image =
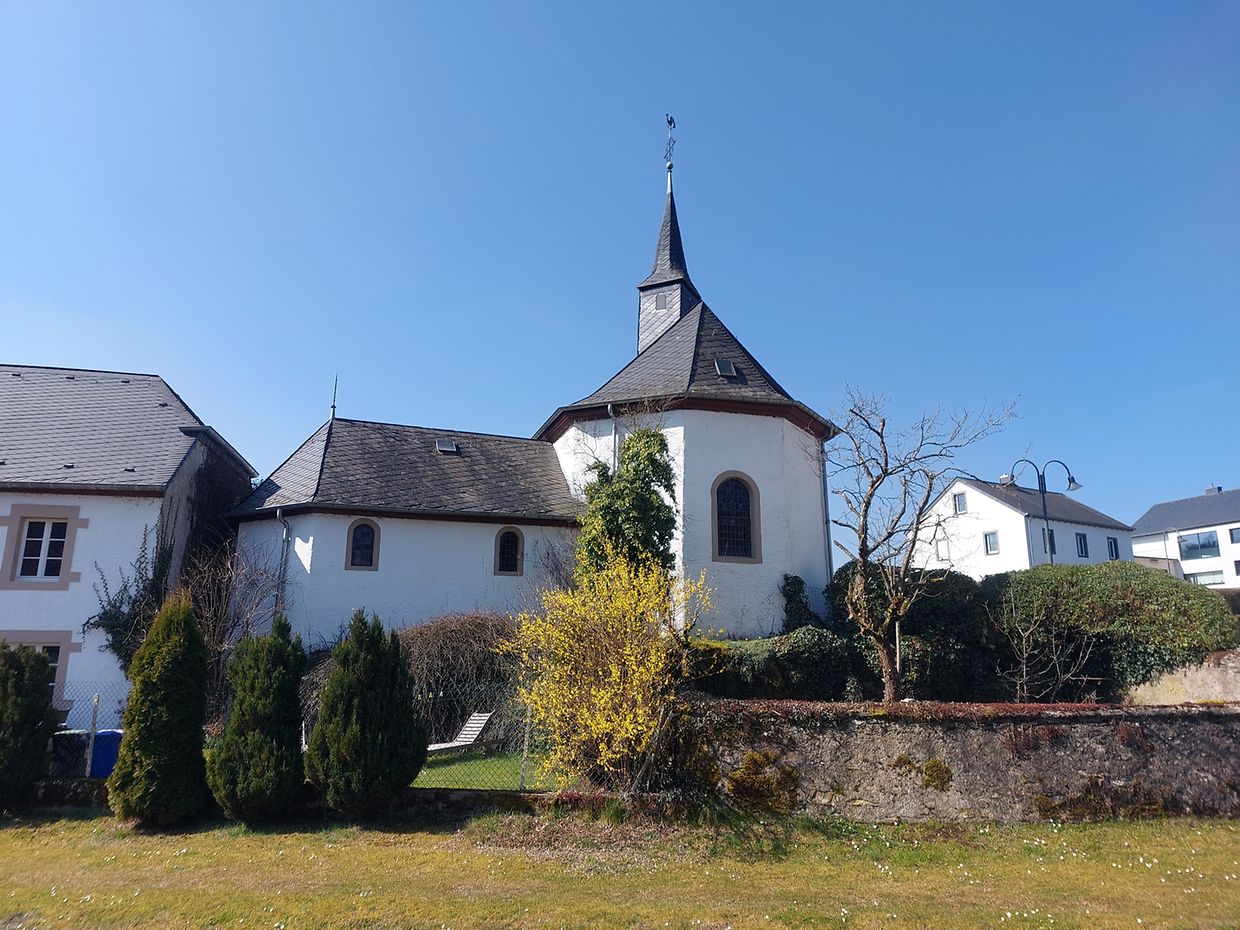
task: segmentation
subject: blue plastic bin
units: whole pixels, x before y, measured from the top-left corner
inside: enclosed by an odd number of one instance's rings
[[[107,778],[112,771],[117,761],[122,733],[121,729],[103,729],[96,733],[91,763],[90,776],[94,778]]]

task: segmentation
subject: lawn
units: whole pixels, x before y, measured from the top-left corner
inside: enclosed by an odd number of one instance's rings
[[[478,752],[465,752],[430,757],[414,782],[414,787],[519,790],[521,786],[521,752],[487,754]],[[555,787],[555,779],[541,768],[542,757],[531,755],[526,764],[524,788],[532,791],[550,790]]]
[[[108,818],[0,820],[0,928],[36,927],[489,928],[547,927],[716,928],[828,927],[883,928],[1240,928],[1240,823],[1224,821],[1167,820],[1135,824],[863,827],[844,823],[803,824],[784,837],[738,835],[637,820],[616,824],[573,816],[492,815],[468,824],[409,823],[366,829],[317,823],[262,832],[214,821],[184,833],[141,835]]]

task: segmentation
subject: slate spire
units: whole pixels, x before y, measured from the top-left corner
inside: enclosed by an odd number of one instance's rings
[[[667,163],[667,185],[665,205],[651,274],[638,285],[639,303],[638,352],[642,351],[679,319],[695,307],[700,298],[688,275],[672,184],[672,162]]]

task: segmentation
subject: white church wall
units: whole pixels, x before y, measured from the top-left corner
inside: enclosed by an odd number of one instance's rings
[[[539,591],[549,584],[549,559],[572,548],[573,529],[515,524],[524,536],[524,573],[520,577],[494,574],[495,539],[503,524],[373,517],[380,530],[377,570],[346,570],[347,533],[354,516],[306,512],[288,516],[292,540],[285,580],[285,610],[294,630],[309,643],[332,638],[357,607],[377,613],[389,627],[398,628],[450,613],[477,610],[514,612],[536,606]],[[239,547],[246,559],[273,567],[278,565],[282,527],[273,519],[243,522],[239,529]]]
[[[778,589],[785,573],[800,574],[811,592],[819,592],[827,585],[822,481],[815,439],[782,418],[686,409],[683,413],[684,469],[682,500],[685,514],[681,558],[684,571],[694,578],[704,569],[714,594],[715,609],[704,621],[707,626],[739,638],[775,635],[782,629],[783,601]],[[717,562],[713,560],[712,489],[718,475],[737,470],[752,480],[758,491],[761,556],[760,563]]]

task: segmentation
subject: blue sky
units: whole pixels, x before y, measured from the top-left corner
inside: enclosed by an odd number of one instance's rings
[[[5,4],[0,23],[0,361],[158,372],[266,474],[326,418],[336,373],[341,416],[530,435],[557,406],[587,395],[633,356],[637,283],[648,272],[663,203],[663,113],[678,117],[677,196],[690,271],[709,304],[793,395],[829,414],[847,383],[889,395],[898,420],[928,407],[973,408],[1019,398],[1020,418],[961,462],[992,478],[1019,456],[1066,459],[1085,486],[1081,500],[1130,521],[1152,502],[1240,484],[1234,406],[1240,393],[1240,4],[1226,3],[326,4]]]

